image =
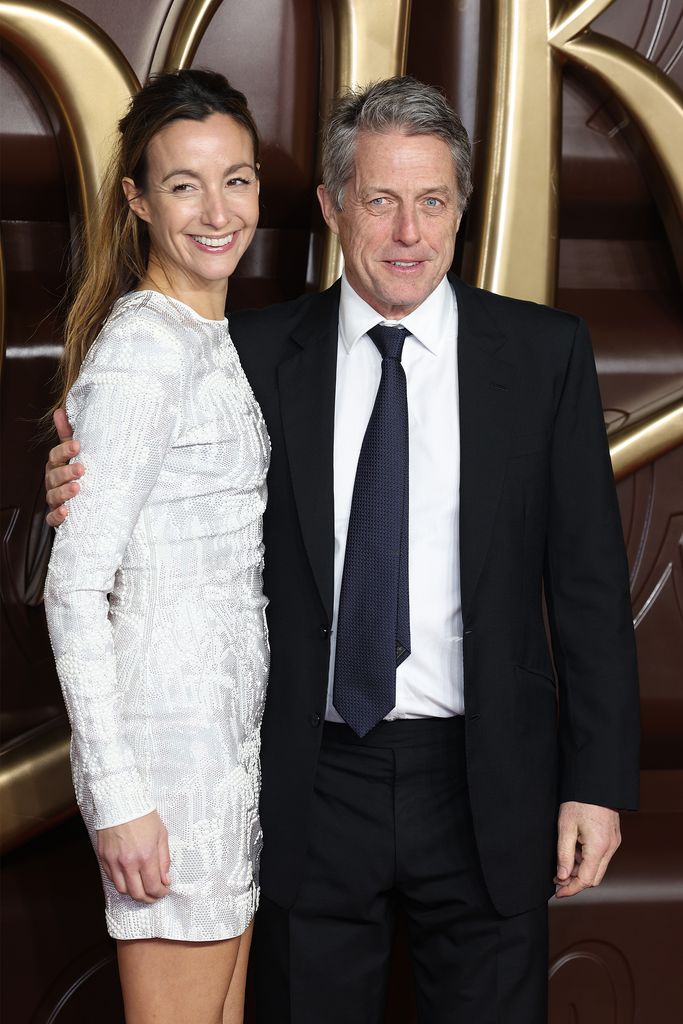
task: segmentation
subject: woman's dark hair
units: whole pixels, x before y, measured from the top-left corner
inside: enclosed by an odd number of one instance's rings
[[[223,75],[209,70],[189,69],[151,76],[149,82],[132,98],[128,111],[118,124],[119,133],[115,149],[100,190],[96,218],[87,227],[87,244],[82,251],[82,261],[75,298],[67,317],[65,328],[65,347],[58,373],[59,396],[54,408],[61,407],[77,376],[86,353],[95,339],[114,301],[135,286],[143,277],[147,268],[150,246],[147,224],[131,211],[121,185],[123,177],[131,178],[141,193],[147,186],[147,152],[150,141],[160,130],[176,120],[202,121],[215,113],[227,114],[248,132],[253,144],[255,167],[259,157],[259,139],[257,129],[243,93],[233,88]]]

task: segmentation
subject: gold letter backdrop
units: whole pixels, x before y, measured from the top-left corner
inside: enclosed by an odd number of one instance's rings
[[[590,25],[613,0],[499,0],[492,4],[493,21],[489,118],[479,229],[475,238],[474,283],[498,292],[542,302],[554,302],[558,248],[558,173],[561,127],[561,78],[563,62],[572,61],[588,71],[612,92],[637,125],[661,173],[661,185],[654,188],[679,271],[683,275],[683,97],[670,78],[632,49],[591,30]],[[72,220],[88,222],[111,147],[116,122],[140,82],[116,44],[85,15],[58,0],[0,1],[0,33],[8,51],[54,112],[61,129],[58,135],[65,164],[73,170]],[[406,71],[412,0],[318,0],[321,62],[321,111],[341,89]],[[37,828],[36,821],[51,822],[72,803],[65,727],[56,726],[37,737],[35,745],[4,759],[0,776],[0,799],[5,821],[4,844],[11,847]],[[679,401],[612,436],[611,451],[616,476],[621,479],[683,441],[683,402]],[[189,66],[221,0],[173,0],[153,55],[152,71]],[[339,274],[343,263],[335,237],[326,234],[319,264],[318,285],[326,288]]]

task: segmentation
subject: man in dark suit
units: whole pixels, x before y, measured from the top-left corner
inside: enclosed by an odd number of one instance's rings
[[[449,273],[458,226],[470,192],[469,145],[460,121],[438,92],[409,78],[384,81],[337,102],[327,130],[320,202],[327,223],[340,239],[345,261],[344,277],[325,293],[230,317],[233,338],[271,434],[272,456],[264,531],[272,666],[262,734],[262,902],[256,936],[259,1019],[272,1024],[374,1024],[381,1020],[395,911],[406,913],[421,1022],[541,1024],[546,1018],[547,901],[599,884],[619,841],[619,808],[635,808],[638,788],[638,698],[627,572],[596,376],[586,327],[574,316],[469,288]],[[68,441],[53,451],[48,479],[53,510],[72,493]],[[543,622],[544,596],[552,635],[552,661]]]

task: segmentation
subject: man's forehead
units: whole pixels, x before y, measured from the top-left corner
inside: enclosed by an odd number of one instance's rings
[[[394,149],[410,149],[416,146],[431,146],[435,143],[442,145],[448,152],[448,146],[444,139],[438,134],[430,132],[412,132],[403,130],[399,128],[389,128],[384,131],[376,131],[363,129],[358,132],[355,139],[355,151],[357,155],[372,149],[373,150],[386,146]]]
[[[356,173],[361,169],[364,173],[375,164],[400,167],[405,161],[416,167],[427,166],[443,169],[442,178],[449,179],[453,172],[453,158],[450,148],[440,136],[432,134],[409,134],[397,131],[385,132],[364,132],[359,133],[356,140],[354,151],[353,167]]]
[[[427,191],[443,194],[452,194],[457,187],[453,157],[447,144],[437,135],[410,135],[398,131],[382,133],[361,132],[357,138],[352,169],[352,177],[358,191],[390,190],[393,184],[416,193]]]

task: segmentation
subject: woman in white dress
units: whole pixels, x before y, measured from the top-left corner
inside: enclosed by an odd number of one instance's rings
[[[241,1021],[250,929],[258,898],[259,820],[259,733],[268,668],[261,532],[270,445],[262,417],[238,360],[224,313],[229,278],[254,235],[258,218],[258,136],[244,97],[212,71],[184,71],[156,77],[136,95],[120,125],[119,148],[101,194],[101,213],[68,323],[62,372],[67,413],[83,452],[80,490],[56,536],[44,594],[49,630],[72,729],[72,765],[76,796],[101,866],[108,930],[117,939],[127,1024],[215,1024]]]

